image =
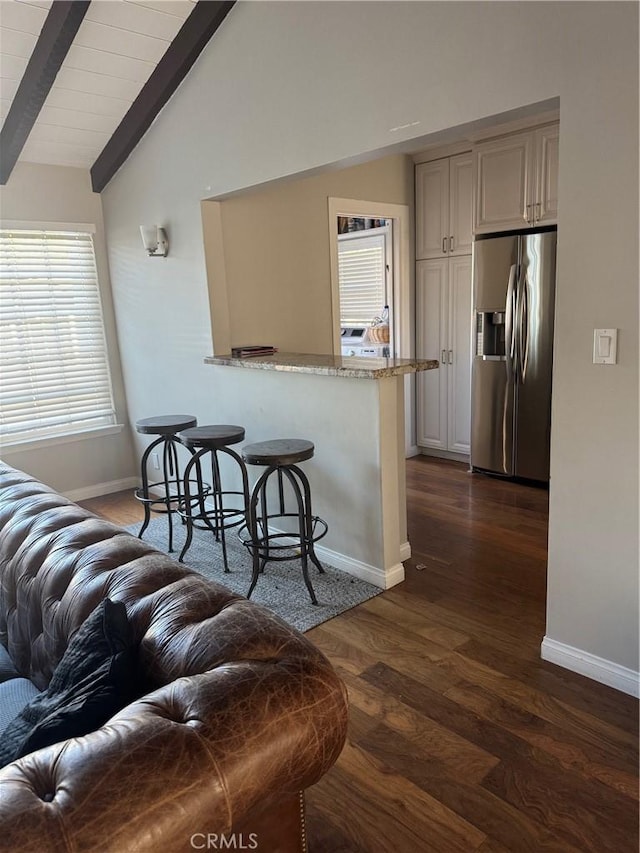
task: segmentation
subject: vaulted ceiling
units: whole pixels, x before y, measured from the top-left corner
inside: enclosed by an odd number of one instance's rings
[[[0,135],[1,181],[6,183],[15,160],[90,168],[95,190],[100,190],[132,150],[234,4],[229,2],[198,2],[194,0],[94,0],[88,3],[53,0],[0,0],[0,114],[3,124]]]

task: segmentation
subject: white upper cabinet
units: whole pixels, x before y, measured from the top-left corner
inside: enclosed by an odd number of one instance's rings
[[[450,157],[449,182],[449,219],[450,225],[449,252],[453,255],[466,255],[471,253],[472,249],[473,173],[471,153]]]
[[[445,159],[419,165],[416,169],[416,250],[418,259],[442,257],[448,253],[449,222],[449,160]]]
[[[543,127],[536,131],[536,148],[539,153],[537,168],[536,208],[536,223],[550,224],[557,222],[558,210],[558,191],[559,133],[559,124],[548,127]]]
[[[515,134],[477,144],[474,153],[475,196],[475,234],[531,227],[538,224],[552,224],[557,222],[557,194],[559,126],[555,124],[534,130]]]
[[[530,192],[529,183],[531,178],[529,165],[533,143],[532,133],[523,133],[506,138],[478,144],[474,152],[476,181],[475,230],[491,231],[527,227],[527,208]]]
[[[471,253],[472,231],[472,205],[473,175],[471,154],[464,154],[417,165],[416,170],[416,253],[419,260],[467,254]]]

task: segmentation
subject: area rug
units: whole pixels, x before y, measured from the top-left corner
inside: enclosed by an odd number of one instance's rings
[[[313,564],[309,563],[309,574],[319,605],[311,603],[303,578],[299,558],[290,561],[268,563],[252,594],[251,600],[268,608],[302,633],[379,594],[382,590],[321,561],[325,572],[321,575]],[[216,542],[212,532],[195,529],[191,546],[184,559],[185,565],[245,597],[251,580],[252,568],[250,555],[238,539],[234,530],[227,531],[227,553],[230,572],[226,574],[223,569],[221,544]],[[151,520],[142,539],[167,554],[168,540],[167,521],[164,517]],[[185,527],[179,522],[174,525],[174,551],[169,555],[177,560],[185,540]],[[127,530],[137,536],[140,524],[127,526]]]

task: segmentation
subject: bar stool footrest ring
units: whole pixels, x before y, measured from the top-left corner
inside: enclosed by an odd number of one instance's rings
[[[166,486],[163,480],[147,484],[146,493],[144,487],[139,487],[134,490],[134,496],[139,502],[152,508],[158,505],[164,504],[165,509],[152,509],[153,512],[161,513],[176,512],[183,515],[184,511],[184,503],[185,497],[184,493],[172,493],[166,494]],[[203,491],[191,494],[191,501],[205,499],[211,492],[211,486],[203,482]],[[151,490],[162,490],[163,494],[150,495]],[[197,486],[197,481],[193,480],[192,482]],[[177,506],[170,507],[171,504],[177,504]]]
[[[260,536],[257,540],[251,540],[246,522],[238,529],[237,534],[239,540],[247,549],[252,556],[256,550],[260,559],[268,561],[285,561],[299,558],[299,552],[304,544],[312,546],[326,535],[328,531],[328,526],[325,520],[317,516],[311,516],[312,534],[305,542],[297,532],[278,532]],[[282,513],[267,516],[267,520],[289,518],[299,519],[298,513]],[[274,544],[274,540],[285,539],[290,541],[279,544]],[[280,555],[276,552],[283,552],[288,550],[288,554]],[[261,523],[262,517],[257,523]]]

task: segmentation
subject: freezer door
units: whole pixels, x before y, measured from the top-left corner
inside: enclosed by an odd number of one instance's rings
[[[556,261],[556,231],[523,236],[520,278],[518,287],[516,344],[519,353],[516,366],[517,388],[515,476],[545,482],[549,481],[549,456],[551,409],[551,393]]]
[[[475,312],[504,312],[506,306],[507,288],[511,266],[519,262],[518,254],[519,250],[519,236],[514,235],[474,241],[473,249],[474,305]]]
[[[473,361],[472,372],[472,414],[471,467],[510,476],[514,475],[513,458],[514,412],[514,383],[509,379],[506,360],[494,360],[476,356]]]

